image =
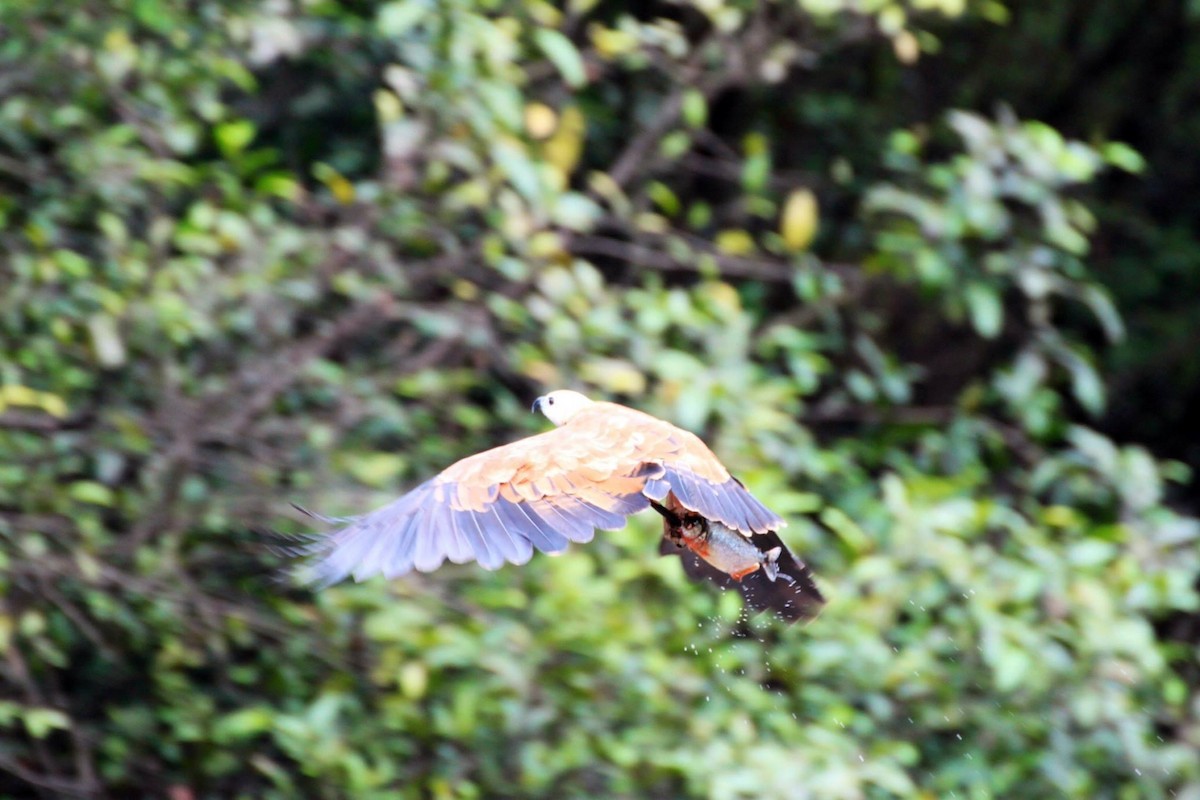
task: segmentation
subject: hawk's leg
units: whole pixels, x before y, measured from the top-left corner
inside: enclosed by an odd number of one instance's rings
[[[682,526],[683,521],[681,517],[673,511],[654,500],[649,500],[650,506],[666,520],[672,528],[678,528]]]
[[[650,500],[651,507],[663,517],[665,522],[664,527],[664,538],[673,543],[676,547],[681,548],[685,546],[683,542],[682,530],[683,520],[679,515],[670,509],[653,500]]]

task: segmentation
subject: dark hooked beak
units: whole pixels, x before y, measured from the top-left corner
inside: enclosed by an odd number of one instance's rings
[[[538,412],[544,399],[544,396],[539,396],[541,397],[536,398],[531,407],[531,412]]]

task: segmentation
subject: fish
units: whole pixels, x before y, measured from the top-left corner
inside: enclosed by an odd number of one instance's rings
[[[746,536],[717,521],[709,520],[697,515],[689,515],[682,519],[678,529],[679,543],[714,567],[737,581],[761,569],[769,581],[775,581],[779,575],[778,560],[782,552],[782,546],[777,546],[766,551],[759,550]]]
[[[673,495],[668,495],[665,506],[656,502],[650,504],[663,518],[663,537],[660,544],[660,555],[679,555],[688,578],[715,584],[722,589],[734,588],[740,593],[747,607],[756,612],[770,612],[786,623],[811,620],[818,616],[826,601],[816,584],[813,574],[807,565],[793,555],[775,531],[746,535],[685,508]]]

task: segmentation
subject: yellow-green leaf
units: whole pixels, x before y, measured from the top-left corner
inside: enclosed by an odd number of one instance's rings
[[[30,735],[37,739],[45,738],[51,731],[58,729],[65,729],[69,727],[70,723],[69,719],[65,713],[59,710],[50,708],[31,708],[24,711],[22,715],[24,724]]]
[[[71,498],[80,502],[103,506],[112,506],[114,499],[114,495],[111,489],[95,481],[76,481],[70,485],[68,492]]]
[[[792,252],[801,252],[809,247],[816,235],[819,224],[819,215],[817,199],[810,189],[794,189],[785,203],[781,217],[780,229],[786,248]]]
[[[586,121],[581,111],[576,106],[567,106],[561,110],[556,127],[543,145],[543,153],[546,160],[565,178],[570,175],[578,163],[583,147],[586,131]]]
[[[755,252],[755,242],[749,233],[744,230],[724,230],[718,233],[715,240],[716,248],[724,253],[731,255],[746,255]]]
[[[244,150],[254,138],[256,134],[255,126],[247,120],[236,120],[218,125],[215,129],[214,135],[219,148],[227,158]]]

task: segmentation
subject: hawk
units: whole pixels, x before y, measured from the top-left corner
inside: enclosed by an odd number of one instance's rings
[[[556,425],[554,429],[464,458],[387,505],[361,516],[338,520],[344,526],[320,537],[310,548],[309,577],[324,586],[351,576],[358,581],[380,573],[389,579],[416,570],[428,573],[448,560],[458,564],[475,561],[488,570],[529,561],[535,549],[551,554],[563,553],[571,542],[590,542],[596,529],[614,530],[623,527],[628,516],[653,507],[664,517],[663,552],[679,552],[688,576],[738,588],[752,609],[774,611],[788,622],[814,617],[824,602],[808,568],[791,554],[775,532],[786,523],[736,480],[696,435],[645,413],[614,403],[596,402],[575,391],[557,390],[538,398],[532,405]]]

